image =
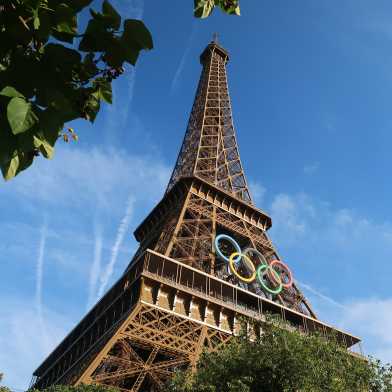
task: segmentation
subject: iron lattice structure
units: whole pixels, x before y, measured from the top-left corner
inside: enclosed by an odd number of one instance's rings
[[[327,325],[318,320],[311,307],[295,284],[275,296],[252,283],[245,283],[237,279],[217,256],[214,244],[216,236],[223,233],[235,237],[242,248],[251,247],[261,253],[267,262],[280,259],[266,232],[271,226],[271,217],[253,205],[241,163],[234,129],[226,76],[227,52],[215,42],[211,42],[201,55],[202,72],[185,137],[164,197],[135,231],[135,237],[140,243],[140,247],[122,276],[40,366],[34,373],[34,386],[41,389],[53,384],[96,383],[115,386],[125,392],[148,391],[160,391],[175,370],[195,365],[203,349],[215,350],[240,331],[239,318],[263,320],[266,312],[279,315],[305,332],[318,330],[327,335],[333,331],[347,348],[359,342],[358,338]],[[248,334],[260,333],[248,324]]]
[[[197,176],[212,184],[233,194],[238,198],[247,202],[251,203],[251,198],[241,163],[233,124],[231,107],[226,74],[226,64],[228,60],[228,53],[215,43],[206,48],[200,58],[203,67],[193,106],[182,146],[168,186],[169,191],[180,177]]]

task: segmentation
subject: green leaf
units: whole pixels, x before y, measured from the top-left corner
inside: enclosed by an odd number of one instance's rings
[[[88,24],[82,39],[79,45],[79,50],[87,52],[104,51],[111,45],[113,38],[113,34],[107,31],[104,21],[97,19],[91,19]]]
[[[97,94],[92,93],[88,98],[85,105],[85,109],[86,117],[90,122],[94,122],[95,119],[99,111],[100,107],[100,101],[96,95]]]
[[[40,25],[40,20],[38,16],[36,16],[35,18],[34,16],[33,26],[34,24],[34,29],[37,30],[39,29]]]
[[[128,59],[130,55],[130,48],[123,44],[120,38],[114,37],[112,41],[105,54],[104,60],[106,61],[109,66],[113,67],[117,67],[122,66],[124,61],[130,61],[126,59]],[[134,55],[135,61],[136,61],[139,50],[135,50],[136,54]]]
[[[41,138],[34,134],[33,138],[34,146],[42,153],[45,158],[50,159],[53,157],[54,152],[54,148],[48,141],[43,138]]]
[[[121,22],[121,17],[115,9],[109,2],[110,1],[105,0],[103,3],[102,8],[103,15],[105,16],[115,30],[118,30],[120,26]]]
[[[9,161],[5,162],[1,162],[1,169],[3,176],[5,180],[9,180],[17,175],[21,171],[29,167],[32,163],[34,158],[34,154],[26,154],[22,152],[18,152],[16,151],[13,157]]]
[[[215,0],[215,5],[217,5],[225,12],[230,15],[238,15],[239,17],[240,13],[239,0]]]
[[[12,158],[15,153],[17,149],[17,136],[14,135],[11,130],[7,120],[5,116],[1,116],[0,119],[0,164],[6,163]],[[2,112],[6,110],[6,105],[1,104],[0,111]]]
[[[66,4],[62,3],[56,7],[54,15],[55,17],[55,24],[56,26],[52,34],[57,38],[66,42],[72,43],[74,37],[77,33],[77,16],[74,10]]]
[[[200,18],[204,18],[208,17],[211,13],[214,7],[214,0],[194,0],[194,16]]]
[[[111,104],[112,102],[112,89],[111,82],[107,81],[103,79],[98,79],[100,80],[95,80],[93,84],[96,88],[97,95],[97,98],[101,99]]]
[[[19,156],[15,155],[11,160],[1,166],[2,171],[4,179],[7,180],[11,179],[11,178],[15,177],[18,171],[20,161],[19,160]]]
[[[54,146],[64,126],[64,122],[61,117],[62,117],[60,113],[52,109],[47,109],[44,111],[39,113],[39,128],[42,133],[41,139],[45,139],[51,146]]]
[[[65,79],[68,84],[72,77],[72,73],[80,64],[81,60],[81,56],[78,51],[59,44],[49,43],[45,48],[45,52],[42,58],[42,66],[45,66],[47,70],[46,78],[42,81],[42,85],[46,87],[47,84],[49,88],[57,87],[55,86],[53,81],[48,80],[48,74],[55,74],[55,82]]]
[[[22,98],[15,97],[10,100],[7,106],[7,118],[13,134],[16,134],[24,132],[31,128],[37,121],[38,119],[33,111],[31,103],[27,102]]]
[[[209,16],[212,12],[215,6],[219,6],[225,13],[230,14],[240,15],[239,0],[194,0],[194,16],[200,18],[205,18]]]
[[[135,66],[140,50],[145,49],[149,50],[153,48],[153,43],[151,34],[142,21],[129,19],[124,21],[124,32],[121,38],[121,42],[123,47],[125,51],[125,60],[131,64]]]
[[[88,80],[96,75],[99,71],[99,70],[97,66],[94,61],[94,53],[89,53],[87,54],[86,54],[83,60],[81,68],[80,75],[81,80]]]
[[[39,13],[34,18],[34,26],[36,30],[34,34],[37,40],[41,41],[42,44],[46,43],[53,31],[54,26],[53,25],[53,10],[41,9]],[[41,49],[42,51],[42,46]]]
[[[122,41],[126,44],[133,46],[137,46],[141,49],[151,50],[153,47],[153,42],[152,37],[150,32],[147,28],[142,21],[134,19],[128,19],[124,21],[124,32],[122,37]]]
[[[11,86],[6,86],[0,91],[0,95],[12,98],[15,97],[24,98],[24,96],[13,87]]]
[[[33,20],[33,26],[35,30],[38,30],[40,26],[40,17],[39,19],[40,4],[38,3],[36,7],[36,8],[31,9],[31,12],[32,16],[31,16]]]

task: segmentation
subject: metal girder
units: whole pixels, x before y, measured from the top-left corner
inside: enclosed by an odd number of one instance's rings
[[[142,304],[132,318],[123,325],[116,334],[115,338],[105,350],[108,354],[101,356],[101,360],[80,378],[79,383],[97,383],[107,385],[113,385],[125,391],[138,392],[146,383],[156,390],[163,390],[164,384],[177,368],[182,368],[191,364],[195,364],[204,347],[214,349],[228,340],[231,335],[220,331],[216,331],[212,328],[158,308]]]

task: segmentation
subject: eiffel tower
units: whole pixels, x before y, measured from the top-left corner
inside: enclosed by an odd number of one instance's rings
[[[227,83],[226,66],[229,60],[228,52],[214,39],[201,54],[202,71],[188,125],[179,155],[164,196],[133,234],[141,245],[121,277],[34,372],[33,386],[40,389],[56,384],[94,383],[114,386],[125,392],[148,391],[162,391],[165,383],[175,370],[195,366],[203,349],[215,350],[243,328],[244,323],[238,320],[264,320],[266,313],[278,315],[305,333],[317,331],[327,335],[333,332],[348,349],[360,340],[356,337],[336,329],[320,321],[297,286],[287,265],[283,263],[267,234],[272,222],[270,216],[254,206],[242,167],[237,144]],[[250,321],[248,327],[250,335],[258,333]]]

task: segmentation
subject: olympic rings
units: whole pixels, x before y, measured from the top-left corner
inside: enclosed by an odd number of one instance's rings
[[[257,249],[251,248],[246,248],[243,252],[237,241],[227,234],[220,234],[215,239],[214,244],[218,257],[229,264],[229,270],[240,280],[247,283],[253,282],[256,278],[263,289],[271,294],[279,294],[284,288],[286,289],[291,287],[293,283],[292,273],[286,264],[279,260],[272,260],[269,264],[265,258]],[[221,240],[225,240],[229,242],[235,250],[230,256],[224,255],[219,245]],[[248,277],[245,277],[238,272],[238,264],[243,260],[243,264],[252,275]],[[257,268],[250,257],[255,255],[258,257],[259,261]],[[266,273],[269,279],[269,280],[275,287],[269,287],[265,280]],[[284,275],[282,278],[282,270]]]

